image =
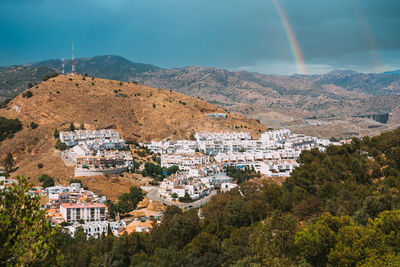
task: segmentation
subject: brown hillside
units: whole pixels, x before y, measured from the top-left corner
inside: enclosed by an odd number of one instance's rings
[[[207,102],[172,91],[157,89],[131,83],[122,83],[110,80],[79,76],[58,76],[40,84],[36,87],[30,89],[34,95],[30,98],[23,98],[20,94],[4,109],[0,109],[0,116],[20,119],[24,125],[24,129],[16,134],[12,139],[7,139],[0,144],[0,157],[11,151],[15,157],[18,169],[13,175],[19,174],[32,177],[34,182],[40,174],[45,173],[55,177],[56,181],[65,183],[73,177],[73,168],[65,166],[61,159],[58,151],[54,149],[55,140],[52,136],[55,129],[63,130],[69,126],[70,122],[74,122],[77,127],[84,123],[86,128],[116,128],[125,140],[145,141],[168,138],[175,139],[189,137],[191,133],[204,130],[240,130],[249,131],[256,134],[267,129],[263,125],[252,119],[247,119],[242,116],[234,114],[228,114],[228,118],[207,118],[204,113],[211,112],[224,112],[223,110]],[[38,123],[39,127],[35,129],[27,128],[32,121]],[[45,166],[38,170],[37,163],[41,163]]]

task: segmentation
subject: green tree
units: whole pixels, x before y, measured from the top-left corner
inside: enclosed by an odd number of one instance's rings
[[[314,219],[307,225],[298,232],[296,233],[295,240],[295,244],[303,257],[311,264],[314,266],[325,266],[328,262],[328,255],[330,251],[335,245],[335,238],[341,227],[348,225],[352,222],[349,217],[337,217],[333,216],[328,213],[323,213],[322,215]]]
[[[298,224],[294,216],[289,214],[283,214],[279,212],[274,212],[271,216],[267,218],[254,229],[250,235],[249,240],[252,258],[250,260],[251,262],[260,264],[264,266],[271,266],[280,265],[285,262],[288,263],[295,262],[296,256],[296,248],[294,243],[295,239],[295,235],[298,228]]]
[[[170,175],[171,175],[179,171],[179,167],[176,165],[174,165],[168,168],[167,169],[167,174]]]
[[[129,193],[124,193],[119,196],[118,209],[119,212],[125,213],[134,210],[139,202],[143,199],[145,194],[143,192],[139,187],[134,186],[130,188]]]
[[[29,196],[27,193],[30,187],[25,177],[17,177],[18,183],[9,188],[0,190],[0,260],[0,265],[5,266],[29,266],[38,265],[56,253],[56,249],[53,242],[55,231],[45,219],[45,211],[40,208],[39,198]]]
[[[39,125],[37,123],[32,121],[29,126],[31,127],[29,128],[36,129]]]
[[[152,241],[152,245],[159,248],[163,248],[180,249],[190,242],[200,231],[200,225],[196,210],[191,210],[187,212],[183,213],[180,209],[174,206],[169,206],[166,211],[162,223],[153,229],[151,237]]]
[[[171,196],[173,199],[177,199],[179,197],[177,193],[175,191]]]
[[[73,122],[71,122],[69,126],[69,130],[71,131],[75,131],[75,127]]]
[[[54,186],[54,179],[50,176],[48,174],[44,174],[40,176],[38,180],[40,181],[38,182],[41,182],[43,187],[45,188],[49,187]]]
[[[55,139],[59,139],[60,135],[59,131],[57,130],[59,129],[55,129],[54,133],[53,134],[53,135]]]
[[[59,140],[61,139],[57,139],[56,141],[55,148],[62,151],[67,149],[69,147],[64,143]]]

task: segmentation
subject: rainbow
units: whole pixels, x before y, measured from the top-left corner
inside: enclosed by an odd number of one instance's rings
[[[295,59],[298,71],[301,74],[307,74],[307,72],[304,60],[296,37],[288,19],[284,11],[278,1],[279,0],[272,0],[277,11],[284,28],[290,46],[292,51],[292,53]]]

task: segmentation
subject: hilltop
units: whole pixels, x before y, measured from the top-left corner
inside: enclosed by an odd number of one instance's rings
[[[400,122],[398,113],[400,100],[400,75],[398,71],[382,73],[360,73],[349,70],[335,70],[329,73],[320,75],[292,75],[288,76],[274,75],[268,75],[243,71],[230,71],[218,68],[193,66],[167,69],[148,64],[135,63],[118,56],[107,55],[90,58],[81,58],[76,60],[76,68],[78,72],[104,78],[126,81],[136,81],[144,85],[174,90],[190,96],[199,97],[224,109],[257,119],[272,128],[287,127],[296,132],[305,132],[323,137],[362,135],[373,135],[396,127]],[[39,68],[48,67],[60,72],[61,61],[57,59],[23,65],[30,68]],[[71,60],[66,60],[66,71],[71,70]],[[3,88],[0,87],[0,96]]]
[[[240,115],[229,113],[227,118],[208,118],[205,113],[214,112],[225,112],[224,110],[197,98],[193,98],[174,91],[152,88],[136,84],[83,76],[79,75],[72,76],[61,75],[39,84],[29,89],[34,95],[30,98],[19,95],[10,102],[6,108],[0,109],[0,115],[9,118],[18,118],[24,125],[23,130],[17,132],[13,138],[4,140],[0,145],[0,157],[11,151],[15,157],[18,169],[13,175],[22,175],[29,176],[35,181],[40,174],[45,173],[55,177],[57,182],[66,182],[73,177],[73,167],[65,166],[58,152],[54,147],[55,142],[53,135],[55,129],[62,130],[67,128],[72,121],[78,127],[83,123],[86,129],[105,128],[116,128],[125,140],[132,141],[148,141],[152,140],[189,138],[194,132],[207,130],[220,131],[238,130],[249,131],[255,135],[262,131],[266,131],[266,127],[252,119],[247,119]],[[112,190],[113,186],[120,188],[119,182],[111,183],[110,179],[102,183],[102,188],[108,187],[107,190]],[[33,129],[28,126],[32,122],[38,123],[38,127]],[[37,167],[38,163],[44,164],[42,170]],[[130,183],[121,178],[121,182]],[[97,186],[92,180],[91,186]]]

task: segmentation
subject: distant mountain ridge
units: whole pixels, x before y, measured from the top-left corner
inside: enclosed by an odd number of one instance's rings
[[[174,90],[190,96],[199,97],[230,111],[239,112],[247,116],[258,119],[267,124],[277,121],[294,121],[306,118],[327,118],[334,117],[343,120],[359,116],[375,118],[373,116],[363,116],[378,113],[388,113],[389,122],[393,123],[391,112],[396,114],[400,101],[400,70],[382,73],[360,73],[350,70],[335,70],[326,74],[316,75],[293,75],[289,76],[275,75],[268,75],[243,71],[231,71],[210,67],[189,66],[180,68],[161,68],[153,65],[133,62],[118,56],[109,55],[89,58],[80,58],[76,60],[76,72],[81,73],[86,73],[91,76],[122,81],[135,81],[141,84],[153,87]],[[23,68],[34,69],[46,67],[61,72],[61,60],[48,60],[42,62],[26,64],[19,67]],[[66,72],[71,72],[71,60],[66,60],[65,65]],[[3,82],[8,78],[1,74],[7,72],[9,68],[2,68],[0,72]],[[0,86],[0,97],[4,91]],[[13,91],[21,91],[21,86]],[[26,84],[32,81],[27,80]]]

